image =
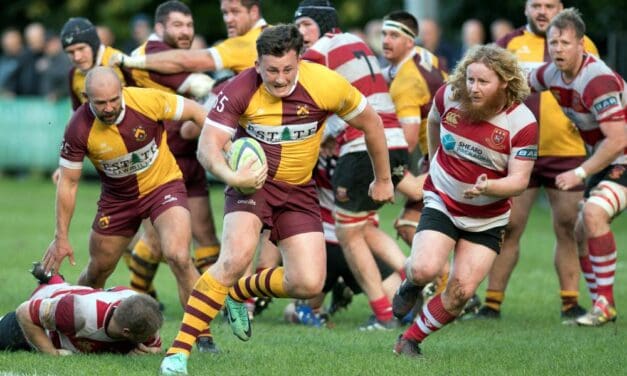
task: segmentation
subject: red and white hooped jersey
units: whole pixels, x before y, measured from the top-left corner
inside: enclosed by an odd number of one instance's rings
[[[134,343],[111,338],[106,331],[107,323],[111,318],[115,309],[123,299],[138,293],[125,287],[116,287],[106,290],[92,288],[84,286],[77,286],[64,283],[59,283],[40,286],[32,295],[29,304],[29,311],[31,319],[35,324],[45,329],[55,348],[68,350],[73,352],[90,353],[106,352],[111,353],[127,353],[137,346]],[[161,347],[161,338],[157,335],[143,344],[149,347]]]
[[[538,129],[535,117],[525,105],[516,103],[486,121],[471,123],[462,116],[459,102],[451,100],[452,89],[449,84],[437,90],[432,111],[440,120],[440,144],[430,165],[429,175],[424,186],[426,207],[431,207],[447,214],[459,229],[476,232],[507,224],[509,217],[511,205],[510,199],[482,195],[472,199],[464,198],[463,192],[473,187],[478,177],[485,172],[489,179],[498,179],[508,176],[508,166],[510,159],[536,160]]]
[[[408,147],[400,124],[396,115],[396,111],[380,66],[376,57],[369,47],[359,38],[352,33],[327,33],[303,53],[303,59],[322,64],[337,72],[344,77],[366,97],[369,103],[381,117],[385,130],[388,149],[400,149]],[[340,156],[350,152],[367,151],[363,132],[348,126],[342,119],[336,116],[331,116],[327,121],[327,127],[335,133],[339,133],[337,139],[340,150]]]
[[[530,73],[529,78],[529,84],[534,90],[539,91],[549,90],[556,99],[565,114],[577,127],[585,143],[594,149],[605,137],[600,128],[600,124],[604,122],[620,121],[625,122],[627,118],[627,86],[624,79],[610,68],[601,60],[592,55],[586,55],[580,70],[572,82],[565,82],[559,69],[552,63],[545,64]],[[627,149],[625,149],[622,156],[618,157],[612,164],[627,164]]]

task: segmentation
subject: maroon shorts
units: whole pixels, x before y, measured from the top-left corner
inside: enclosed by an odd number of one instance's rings
[[[228,186],[225,191],[225,203],[224,214],[239,211],[251,212],[261,219],[264,228],[271,229],[270,241],[276,242],[301,233],[314,232],[322,232],[322,223],[320,215],[320,208],[314,181],[301,185],[297,185],[276,181],[268,178],[262,189],[251,195],[243,195]]]
[[[555,180],[556,176],[566,171],[571,170],[579,166],[587,159],[583,157],[539,157],[536,161],[529,182],[528,188],[538,188],[543,186],[547,188],[558,189],[555,185]],[[584,190],[584,185],[582,184],[569,189],[568,191],[580,192]]]
[[[153,223],[159,215],[169,208],[176,206],[181,206],[187,209],[187,193],[184,185],[181,180],[176,180],[164,184],[147,195],[143,197],[131,200],[122,200],[109,196],[102,196],[98,203],[98,211],[96,216],[92,225],[93,230],[103,235],[112,235],[130,237],[134,236],[144,218],[150,217]]]
[[[207,197],[208,193],[206,173],[205,170],[195,156],[185,156],[183,157],[176,157],[177,164],[182,172],[188,197]]]

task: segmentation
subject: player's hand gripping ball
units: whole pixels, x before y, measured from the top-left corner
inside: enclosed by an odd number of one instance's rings
[[[266,156],[264,151],[259,142],[252,138],[247,137],[243,137],[237,139],[232,143],[228,153],[227,158],[230,168],[235,171],[241,166],[247,164],[251,159],[256,158],[256,160],[251,167],[255,170],[262,168],[266,163]],[[236,190],[245,195],[250,195],[256,192],[256,188],[235,188]]]

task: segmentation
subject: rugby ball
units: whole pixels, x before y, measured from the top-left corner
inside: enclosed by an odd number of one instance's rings
[[[242,137],[232,142],[231,146],[227,155],[227,158],[230,168],[235,171],[242,165],[246,165],[253,157],[257,160],[253,164],[253,169],[258,169],[263,167],[266,163],[266,157],[263,149],[257,140],[249,137]],[[252,188],[234,188],[239,192],[245,195],[250,195],[256,192],[256,189]]]

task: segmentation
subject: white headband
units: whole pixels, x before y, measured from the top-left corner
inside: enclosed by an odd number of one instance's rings
[[[397,21],[389,20],[385,20],[382,28],[383,30],[394,31],[398,31],[405,35],[413,40],[416,38],[416,35],[410,28],[403,24]]]

